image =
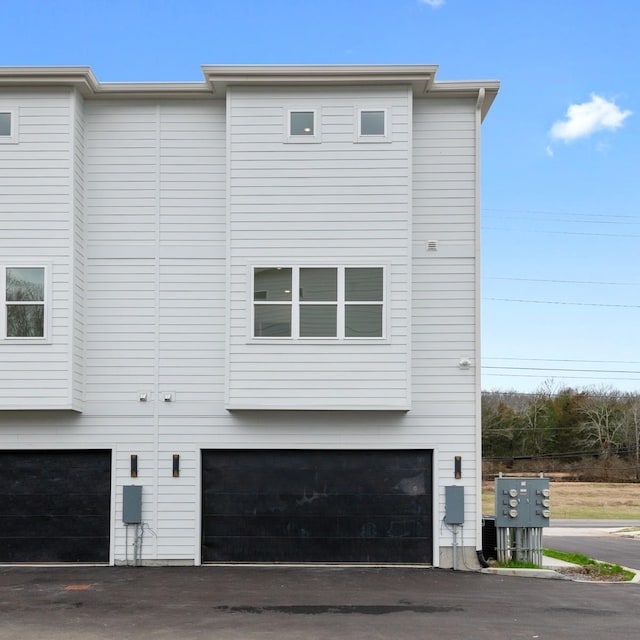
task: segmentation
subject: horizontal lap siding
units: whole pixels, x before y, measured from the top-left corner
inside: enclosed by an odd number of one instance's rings
[[[0,144],[0,266],[27,264],[48,266],[50,282],[48,310],[51,320],[48,344],[20,344],[0,340],[1,359],[5,362],[21,362],[20,368],[0,367],[0,408],[70,407],[72,402],[71,340],[73,323],[72,294],[73,267],[71,259],[73,242],[72,231],[74,206],[72,188],[72,96],[70,91],[4,90],[0,95],[0,108],[17,108],[19,116],[19,142],[15,144]]]
[[[114,423],[125,425],[124,433],[118,435],[116,513],[121,514],[122,484],[143,485],[143,518],[155,535],[144,536],[143,559],[193,560],[196,513],[196,455],[186,414],[210,412],[223,403],[224,355],[225,267],[224,259],[226,178],[225,121],[223,101],[110,102],[88,103],[87,166],[87,242],[88,246],[86,414],[112,414]],[[116,559],[125,558],[124,528],[117,520],[115,530]],[[138,454],[138,478],[130,479],[129,454]],[[180,454],[180,477],[172,477],[172,454]],[[161,429],[164,420],[176,420],[172,431],[177,441]],[[139,392],[148,393],[149,403],[139,402]],[[173,393],[173,403],[162,402],[165,393]]]
[[[474,359],[476,348],[476,294],[477,278],[475,252],[475,181],[476,163],[474,101],[414,100],[413,185],[413,395],[421,401],[416,410],[438,416],[441,427],[438,462],[433,471],[440,480],[439,502],[444,515],[444,485],[451,484],[453,459],[457,454],[463,457],[462,483],[465,487],[466,522],[474,522],[478,514],[474,491],[477,457],[475,432],[477,427],[475,361],[469,370],[461,370],[457,364],[462,357]],[[438,242],[438,251],[426,251],[428,241]],[[472,544],[471,526],[465,544]]]
[[[85,135],[84,100],[77,94],[74,99],[74,114],[73,129],[74,135],[73,176],[73,217],[74,221],[73,232],[73,302],[74,315],[73,330],[73,392],[74,406],[82,407],[85,358],[85,319],[84,315],[85,271],[86,260],[85,251],[85,176],[86,169],[84,160],[85,150]]]
[[[231,288],[228,407],[237,408],[355,408],[408,407],[409,232],[410,105],[405,87],[290,90],[233,89],[228,102],[230,113],[229,239]],[[305,263],[319,265],[367,264],[388,266],[388,340],[383,344],[251,343],[249,322],[251,265],[296,265]],[[354,144],[357,108],[386,108],[393,136],[390,143]],[[321,143],[284,143],[288,109],[316,109],[321,135]]]

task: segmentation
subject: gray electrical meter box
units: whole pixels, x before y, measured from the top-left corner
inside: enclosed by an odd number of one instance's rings
[[[445,524],[459,525],[464,523],[464,487],[455,485],[450,486],[445,486]]]
[[[122,519],[123,523],[128,524],[142,524],[142,486],[131,485],[123,486],[123,496]]]
[[[550,523],[550,499],[549,478],[495,478],[495,501],[496,527],[548,527]]]

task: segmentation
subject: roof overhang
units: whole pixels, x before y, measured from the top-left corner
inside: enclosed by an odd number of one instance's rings
[[[149,82],[101,83],[97,80],[90,67],[0,67],[0,87],[73,87],[84,97],[184,98],[188,97],[223,98],[230,86],[322,86],[403,85],[411,87],[415,98],[463,97],[476,98],[483,92],[482,117],[486,115],[499,89],[499,81],[435,81],[438,65],[202,65],[204,82]]]

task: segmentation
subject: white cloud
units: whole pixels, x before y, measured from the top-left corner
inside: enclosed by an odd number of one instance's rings
[[[554,122],[550,132],[552,138],[569,142],[579,138],[588,137],[597,132],[603,130],[613,131],[623,126],[624,120],[633,113],[629,110],[622,111],[616,104],[594,93],[589,102],[570,105],[567,111],[565,120]]]
[[[426,4],[435,9],[439,8],[445,4],[445,0],[420,0],[421,3]]]
[[[548,157],[552,157],[554,156],[554,152],[552,147],[550,146],[552,145],[547,145],[546,149],[546,153]]]

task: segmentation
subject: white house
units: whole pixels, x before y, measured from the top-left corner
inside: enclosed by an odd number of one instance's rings
[[[437,66],[203,66],[203,83],[99,83],[87,67],[0,68],[0,503],[0,562],[76,562],[164,564],[223,562],[402,563],[451,566],[477,566],[476,550],[481,549],[479,333],[479,212],[480,125],[499,89],[497,81],[435,81]]]

